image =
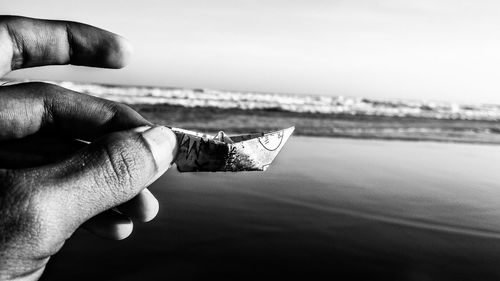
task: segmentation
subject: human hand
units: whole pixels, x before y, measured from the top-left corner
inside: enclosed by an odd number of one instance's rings
[[[177,145],[175,135],[167,128],[153,125],[127,106],[71,91],[54,85],[43,83],[24,83],[0,87],[0,280],[35,280],[40,277],[50,257],[58,251],[77,228],[83,226],[97,235],[113,239],[122,239],[131,234],[133,224],[131,219],[148,222],[158,213],[158,200],[145,188],[167,170],[174,157]],[[0,77],[14,69],[53,64],[71,64],[110,68],[122,68],[130,55],[130,48],[124,39],[112,33],[90,26],[74,22],[50,21],[18,17],[0,16]],[[75,139],[91,142],[88,146]]]

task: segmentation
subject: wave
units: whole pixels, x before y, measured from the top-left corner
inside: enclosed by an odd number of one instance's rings
[[[439,119],[500,121],[500,105],[484,104],[461,104],[449,102],[441,102],[421,100],[393,100],[371,99],[356,97],[309,95],[303,95],[268,93],[229,91],[205,89],[192,89],[128,86],[115,86],[85,83],[65,82],[50,82],[73,90],[127,104],[162,104],[186,107],[211,107],[228,109],[284,111],[298,113],[323,114],[359,115],[374,116],[401,117],[409,117]]]

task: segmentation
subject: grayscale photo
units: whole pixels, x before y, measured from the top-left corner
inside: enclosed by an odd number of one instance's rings
[[[500,2],[489,0],[291,0],[144,0],[74,1],[52,0],[0,0],[0,280],[126,280],[409,280],[500,280]]]

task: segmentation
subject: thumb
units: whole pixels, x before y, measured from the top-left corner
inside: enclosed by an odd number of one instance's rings
[[[156,179],[168,169],[175,156],[177,143],[175,135],[170,129],[161,126],[153,127],[145,126],[131,130],[112,133],[96,141],[66,160],[43,168],[46,171],[37,171],[45,179],[49,179],[48,185],[44,184],[41,186],[50,186],[49,193],[57,195],[53,199],[58,202],[57,206],[61,209],[65,221],[74,223],[76,227],[90,218],[106,210],[128,201],[134,197],[152,181]]]

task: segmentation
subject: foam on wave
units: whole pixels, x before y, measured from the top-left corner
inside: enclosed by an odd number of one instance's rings
[[[84,83],[64,82],[51,82],[76,91],[128,104],[164,104],[188,107],[202,107],[231,108],[247,110],[271,110],[317,114],[337,114],[400,117],[413,117],[443,119],[476,120],[489,120],[493,121],[500,120],[500,105],[470,104],[460,104],[447,102],[403,100],[391,100],[369,99],[356,97],[284,94],[244,92],[203,89],[191,89],[127,86],[114,86]]]

